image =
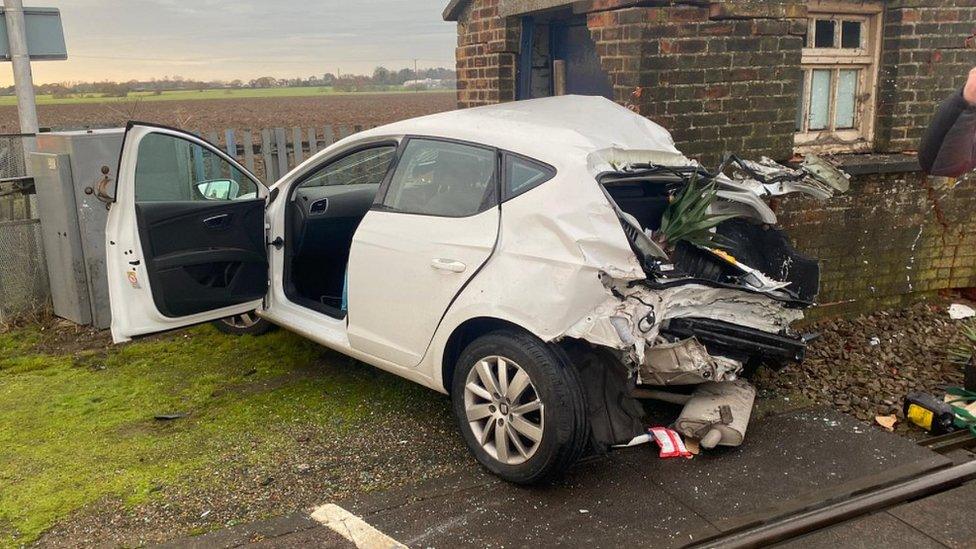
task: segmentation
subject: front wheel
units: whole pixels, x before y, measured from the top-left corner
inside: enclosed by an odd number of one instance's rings
[[[221,332],[233,335],[262,335],[276,329],[275,325],[259,317],[253,312],[249,312],[211,322],[215,328]]]
[[[512,331],[497,331],[478,338],[462,352],[455,370],[452,391],[453,410],[469,450],[482,465],[503,479],[517,484],[531,484],[547,481],[562,474],[578,460],[584,449],[588,433],[583,396],[576,371],[551,348],[533,336]]]

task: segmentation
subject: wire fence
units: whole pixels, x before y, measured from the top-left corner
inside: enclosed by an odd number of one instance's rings
[[[34,136],[22,134],[0,135],[0,323],[5,323],[15,318],[35,313],[46,307],[49,300],[49,282],[44,258],[40,222],[36,217],[32,194],[24,191],[23,180],[27,175],[24,154],[24,140]]]
[[[27,170],[25,163],[24,148],[24,140],[35,137],[31,134],[0,134],[0,179],[6,179],[26,176]]]
[[[43,253],[40,220],[36,219],[0,221],[0,298],[0,322],[7,322],[14,318],[34,314],[45,307],[50,295],[46,264],[43,258]]]

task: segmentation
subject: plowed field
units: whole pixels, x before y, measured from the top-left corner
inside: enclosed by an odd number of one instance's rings
[[[55,129],[77,129],[120,126],[129,120],[138,120],[198,131],[217,131],[228,128],[241,129],[259,129],[277,127],[317,127],[327,125],[357,125],[370,126],[455,109],[455,92],[437,93],[350,94],[313,97],[238,98],[154,101],[150,100],[108,100],[103,103],[42,105],[38,107],[40,126]],[[19,130],[16,106],[0,106],[0,133],[15,133]]]

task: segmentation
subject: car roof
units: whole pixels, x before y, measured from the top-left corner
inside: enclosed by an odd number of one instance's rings
[[[603,97],[569,95],[505,103],[441,113],[402,121],[372,129],[356,135],[357,139],[385,136],[419,135],[461,140],[492,146],[525,155],[558,166],[610,163],[608,151],[624,151],[638,154],[626,154],[627,161],[654,161],[671,164],[687,164],[688,160],[676,149],[670,133],[659,125]]]

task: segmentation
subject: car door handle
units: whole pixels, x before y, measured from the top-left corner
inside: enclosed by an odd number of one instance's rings
[[[440,270],[458,273],[464,272],[466,268],[465,264],[456,260],[436,258],[431,261],[431,267],[435,269]]]
[[[230,214],[221,214],[204,219],[203,222],[207,227],[213,229],[222,228],[228,225],[230,218]]]

